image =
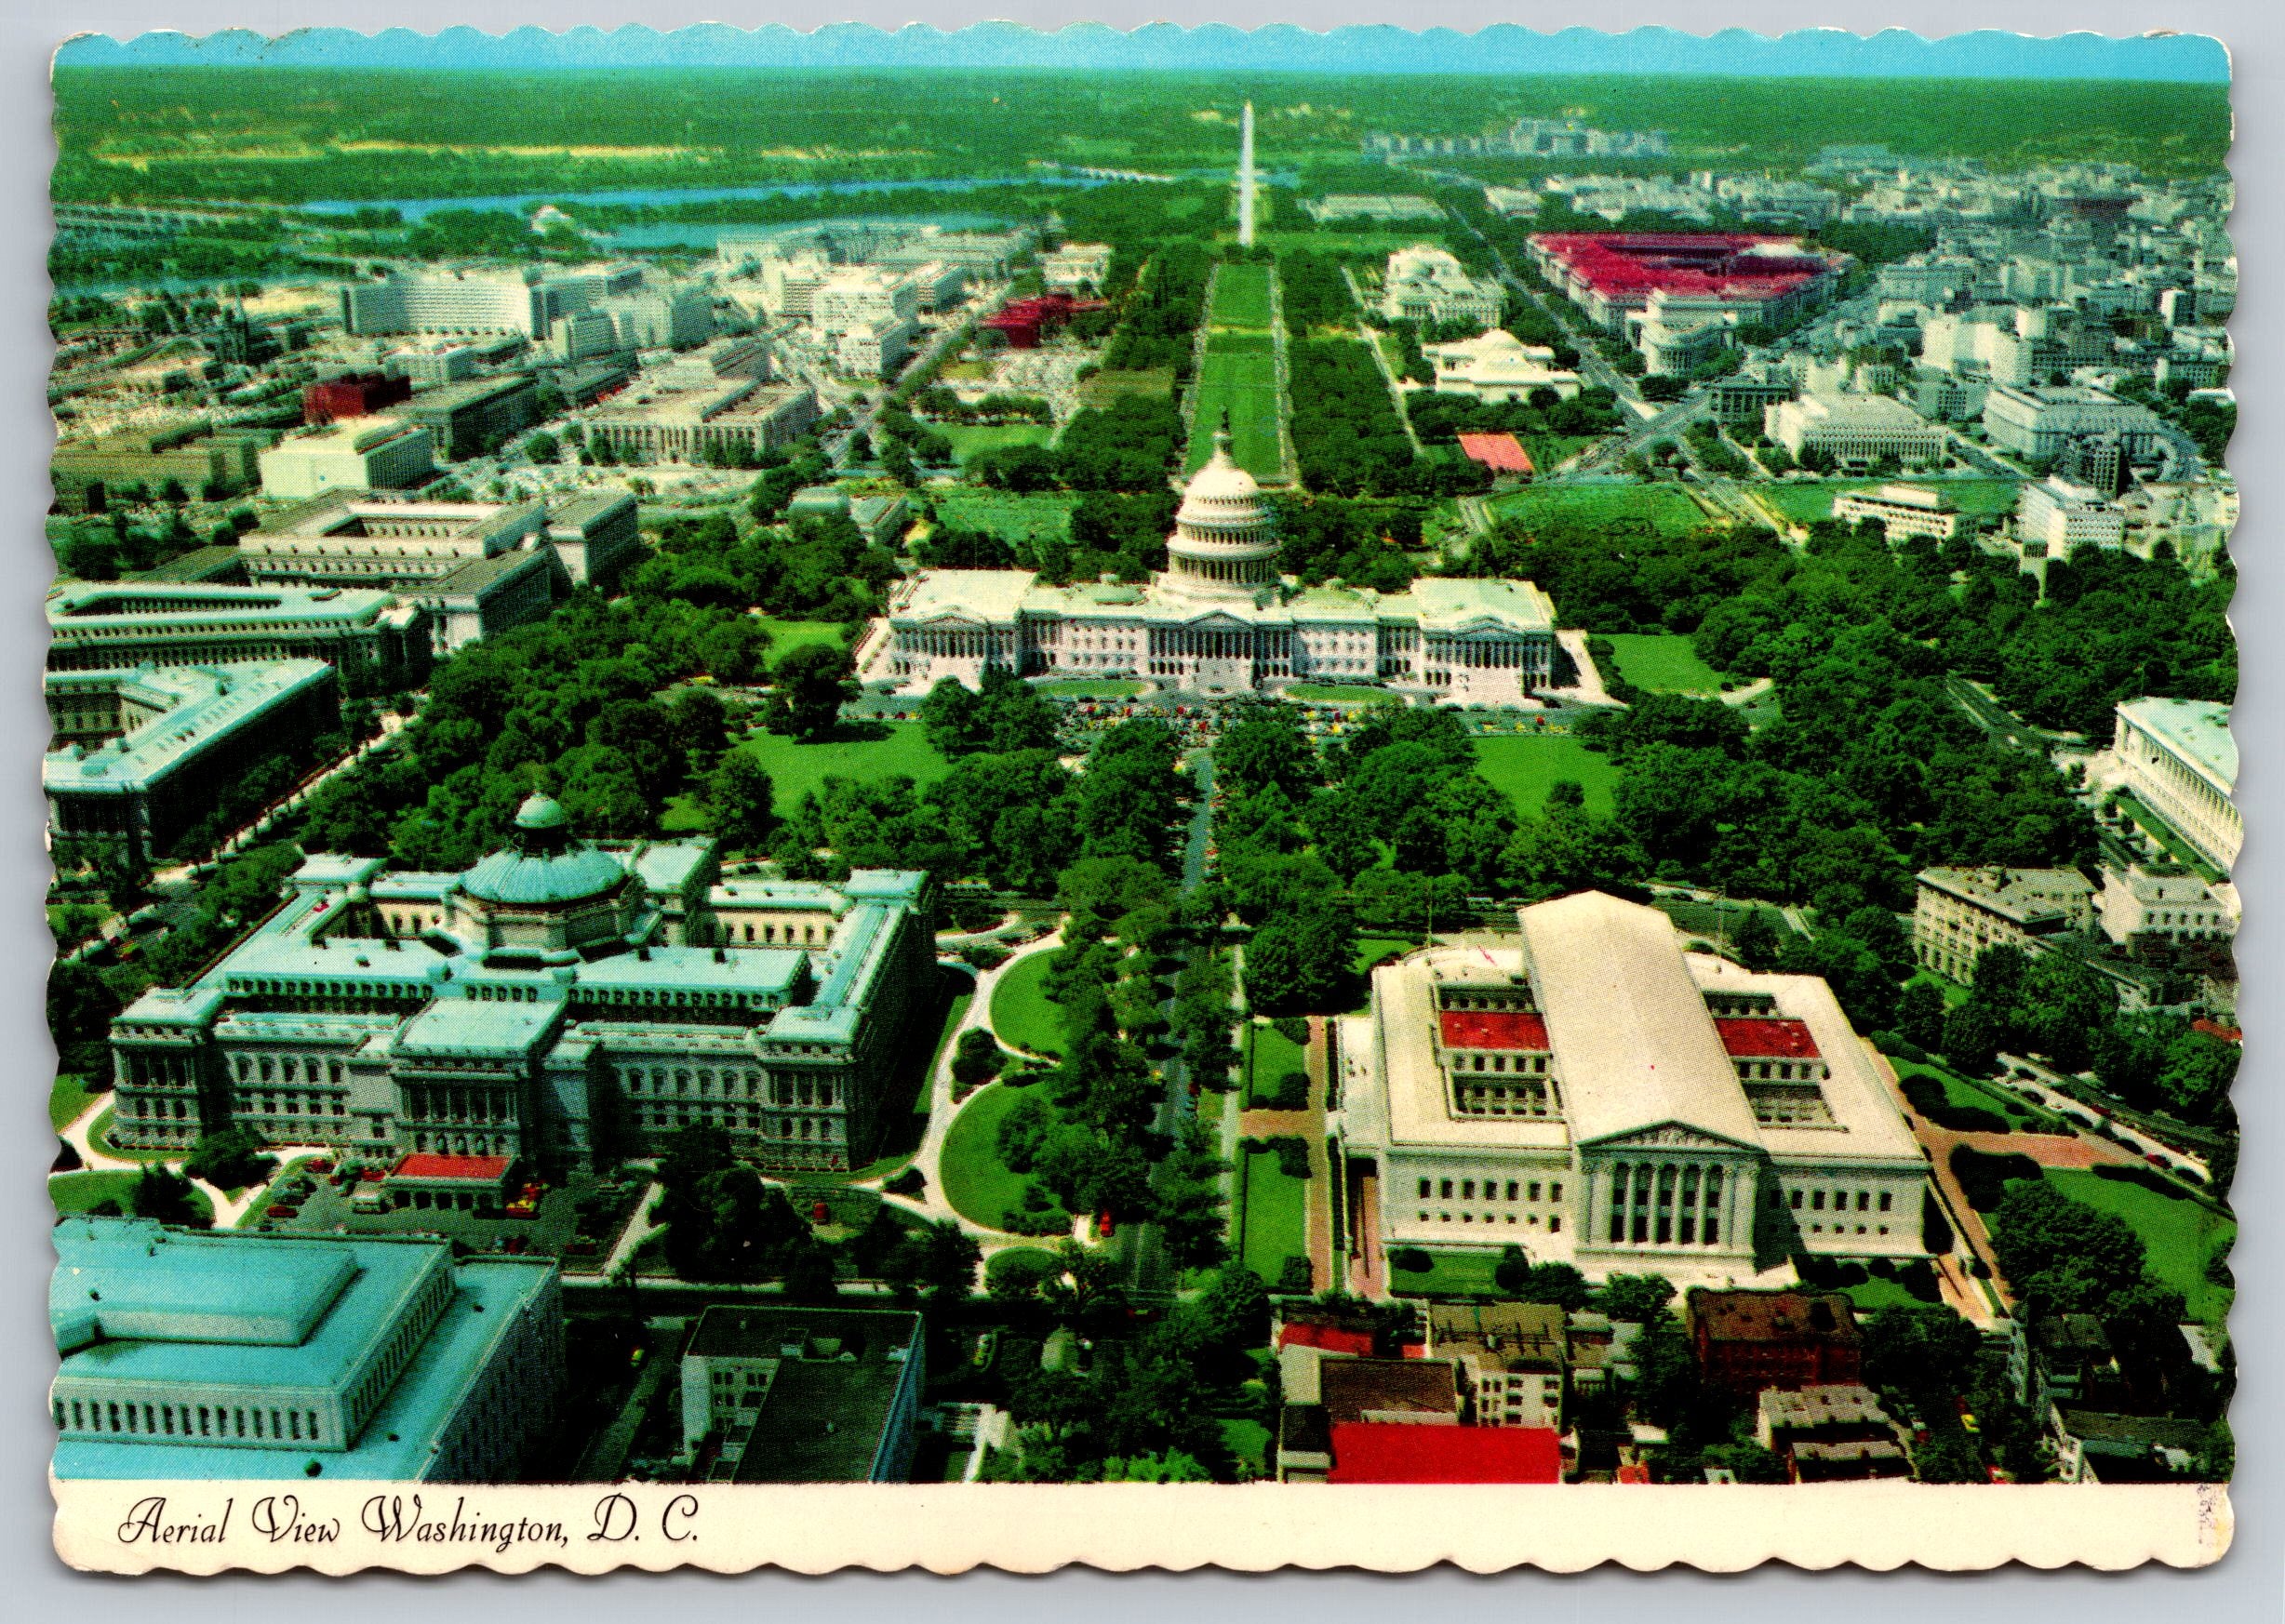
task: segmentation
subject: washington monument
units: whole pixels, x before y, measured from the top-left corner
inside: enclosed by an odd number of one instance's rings
[[[1254,241],[1255,204],[1254,113],[1249,101],[1244,104],[1241,122],[1241,145],[1238,177],[1238,242],[1241,246],[1251,246]]]

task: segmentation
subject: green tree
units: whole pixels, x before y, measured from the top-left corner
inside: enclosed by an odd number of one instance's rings
[[[732,752],[725,756],[707,781],[706,793],[715,832],[728,849],[748,852],[766,848],[775,828],[774,788],[768,774],[750,753]]]
[[[806,743],[818,743],[829,737],[837,724],[842,705],[858,697],[859,689],[851,675],[851,664],[848,651],[823,645],[807,645],[792,651],[780,660],[771,674],[774,686],[764,719],[768,729]]]
[[[190,1178],[159,1164],[147,1165],[130,1189],[129,1205],[132,1216],[171,1225],[210,1229],[213,1219],[204,1207]]]
[[[206,1133],[194,1144],[182,1168],[190,1178],[227,1190],[248,1188],[266,1181],[276,1169],[276,1158],[264,1154],[265,1142],[258,1133],[244,1125],[234,1125]]]

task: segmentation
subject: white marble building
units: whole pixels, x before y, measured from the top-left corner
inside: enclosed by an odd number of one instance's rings
[[[1521,704],[1555,676],[1555,606],[1532,582],[1420,578],[1403,593],[1383,593],[1335,584],[1305,589],[1276,572],[1277,545],[1258,483],[1230,458],[1227,433],[1220,433],[1213,456],[1189,481],[1168,547],[1169,568],[1143,583],[1101,582],[1055,588],[1021,570],[926,570],[897,589],[862,675],[921,693],[948,676],[974,686],[991,665],[1026,675],[1132,678],[1205,694],[1274,691],[1295,681],[1375,684],[1458,702]]]

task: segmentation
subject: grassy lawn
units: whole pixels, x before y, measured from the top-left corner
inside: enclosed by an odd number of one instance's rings
[[[976,454],[1016,445],[1043,445],[1052,436],[1052,425],[1035,423],[1015,423],[1001,425],[937,424],[930,425],[951,444],[955,460],[964,466]]]
[[[1582,784],[1589,811],[1608,817],[1613,808],[1613,792],[1620,776],[1614,762],[1565,734],[1479,736],[1474,741],[1479,773],[1506,794],[1520,814],[1536,818],[1543,807],[1554,782],[1568,779]]]
[[[2002,514],[2013,512],[2021,482],[2008,479],[1916,479],[1904,477],[1893,480],[1860,479],[1764,483],[1754,486],[1754,494],[1789,519],[1805,525],[1831,519],[1833,499],[1846,491],[1869,489],[1884,483],[1924,485],[1944,492],[1961,514],[1971,517]]]
[[[944,525],[967,530],[990,532],[1010,541],[1023,540],[1036,534],[1069,539],[1071,512],[1078,499],[1071,494],[1020,494],[970,489],[946,490],[935,496],[937,515]]]
[[[1223,265],[1216,275],[1209,321],[1213,327],[1236,327],[1265,330],[1271,326],[1271,266],[1262,264],[1231,262]]]
[[[1356,938],[1351,963],[1352,971],[1359,975],[1365,975],[1377,965],[1412,951],[1421,944],[1411,938],[1382,936],[1361,936]]]
[[[95,1099],[107,1097],[88,1091],[83,1078],[74,1074],[59,1074],[52,1083],[49,1100],[51,1125],[60,1132],[85,1112]]]
[[[1213,433],[1227,414],[1230,422],[1235,460],[1261,479],[1276,478],[1281,470],[1278,433],[1278,403],[1273,340],[1268,334],[1217,332],[1209,338],[1198,381],[1196,414],[1186,469],[1195,472],[1211,454]]]
[[[1307,1180],[1292,1178],[1283,1172],[1276,1154],[1257,1151],[1244,1155],[1239,1205],[1240,1259],[1269,1285],[1277,1285],[1287,1256],[1307,1256]]]
[[[837,647],[844,646],[844,627],[837,622],[791,620],[760,617],[760,623],[768,632],[770,639],[769,659],[773,661],[802,646],[820,645]]]
[[[2207,1260],[2228,1246],[2237,1231],[2235,1223],[2188,1196],[2171,1196],[2141,1185],[2100,1178],[2089,1170],[2050,1168],[2043,1175],[2062,1194],[2125,1220],[2145,1243],[2148,1269],[2168,1286],[2184,1294],[2191,1320],[2213,1324],[2227,1313],[2231,1293],[2204,1280]]]
[[[989,1017],[991,1026],[1003,1043],[1033,1053],[1062,1056],[1064,1039],[1062,1007],[1047,996],[1042,984],[1054,953],[1042,952],[1022,959],[1003,975],[993,992]]]
[[[1255,1024],[1248,1026],[1247,1102],[1249,1109],[1268,1106],[1280,1078],[1290,1071],[1306,1072],[1306,1051],[1272,1026]]]
[[[938,1038],[933,1049],[927,1076],[931,1084],[946,1049],[973,1000],[973,982],[963,977],[961,983],[969,990],[955,993],[949,1001]],[[929,1112],[931,1088],[925,1084],[915,1103],[915,1113],[924,1117]]]
[[[1691,638],[1677,634],[1610,633],[1607,639],[1613,646],[1620,676],[1637,686],[1655,692],[1713,696],[1723,687],[1721,676],[1697,656]]]
[[[1132,394],[1161,397],[1169,396],[1173,391],[1173,372],[1171,367],[1161,368],[1110,370],[1099,372],[1079,383],[1081,405],[1102,406],[1124,395]]]
[[[1590,526],[1624,518],[1642,519],[1666,534],[1680,536],[1706,525],[1705,513],[1681,486],[1669,484],[1641,483],[1534,486],[1489,499],[1494,513],[1522,520],[1561,520]]]
[[[1145,685],[1138,680],[1114,679],[1071,679],[1039,682],[1033,685],[1041,694],[1052,699],[1116,699],[1135,697],[1142,692]]]
[[[187,1152],[187,1148],[153,1150],[129,1147],[115,1143],[112,1134],[116,1122],[114,1112],[107,1107],[89,1128],[88,1144],[102,1153],[122,1159],[147,1162],[162,1162],[181,1159]]]
[[[53,1176],[48,1181],[49,1195],[59,1216],[85,1212],[107,1200],[116,1201],[123,1212],[131,1212],[131,1194],[140,1174],[124,1171],[82,1171]],[[195,1209],[211,1220],[212,1205],[201,1191],[193,1190],[191,1199]]]
[[[1941,1085],[1948,1105],[2002,1114],[2015,1131],[2071,1133],[2072,1126],[2058,1115],[2025,1102],[2000,1087],[1988,1086],[1964,1077],[1934,1062],[1912,1062],[1891,1058],[1901,1080],[1925,1075]]]
[[[1914,1297],[1896,1278],[1872,1275],[1864,1283],[1839,1287],[1859,1311],[1876,1311],[1886,1308],[1925,1306],[1925,1299]]]
[[[1396,1296],[1460,1296],[1500,1295],[1493,1277],[1499,1259],[1498,1252],[1429,1252],[1433,1267],[1425,1273],[1406,1272],[1389,1265],[1384,1274],[1390,1291]]]
[[[940,1166],[942,1196],[962,1217],[996,1228],[1003,1227],[1007,1215],[1018,1207],[1027,1178],[1008,1168],[999,1156],[996,1140],[1000,1123],[1022,1097],[1022,1091],[997,1083],[986,1085],[962,1106],[945,1136]]]
[[[834,739],[808,745],[780,735],[762,734],[738,747],[754,757],[771,778],[775,805],[781,815],[792,811],[805,792],[821,788],[826,777],[836,777],[869,782],[904,775],[925,785],[943,778],[950,769],[947,761],[930,745],[918,723],[889,723],[887,738],[867,739]]]
[[[1389,700],[1392,697],[1387,689],[1359,685],[1335,685],[1296,684],[1285,690],[1285,697],[1299,701],[1331,704],[1368,704]]]
[[[2117,803],[2144,832],[2158,844],[2171,860],[2190,869],[2210,884],[2220,884],[2226,876],[2187,845],[2178,833],[2131,792],[2121,791],[2116,795]]]

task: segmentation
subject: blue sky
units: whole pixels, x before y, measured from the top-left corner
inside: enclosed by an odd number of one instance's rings
[[[498,36],[461,27],[429,36],[400,28],[368,35],[343,29],[308,29],[274,40],[246,30],[211,34],[146,33],[123,43],[100,34],[81,35],[61,47],[60,66],[180,65],[545,70],[646,66],[866,67],[1062,67],[1095,72],[1130,70],[1447,73],[1493,72],[2073,79],[2227,82],[2228,60],[2219,41],[2199,34],[2122,39],[2084,33],[2043,40],[1995,30],[1931,40],[1896,29],[1865,37],[1837,30],[1800,31],[1773,38],[1735,29],[1705,37],[1653,27],[1613,35],[1578,27],[1546,34],[1506,24],[1475,33],[1353,27],[1319,33],[1285,24],[1247,31],[1217,25],[1188,29],[1159,23],[1124,33],[1100,25],[1076,25],[1049,34],[1009,24],[982,24],[951,33],[917,25],[889,32],[861,24],[836,24],[803,33],[779,25],[746,32],[711,23],[665,33],[632,24],[608,33],[587,26],[557,33],[527,27]]]

